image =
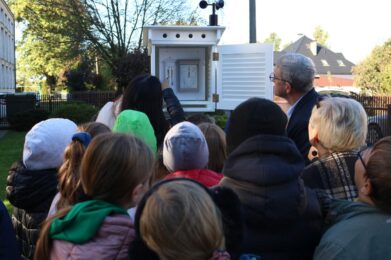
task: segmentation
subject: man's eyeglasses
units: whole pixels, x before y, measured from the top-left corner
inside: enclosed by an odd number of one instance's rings
[[[281,78],[275,77],[275,74],[273,73],[272,72],[269,76],[270,81],[273,82],[275,80],[279,80],[285,82],[290,83],[290,82]]]

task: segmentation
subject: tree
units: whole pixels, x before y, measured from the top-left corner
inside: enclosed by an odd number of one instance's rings
[[[80,46],[85,49],[91,50],[99,59],[104,61],[111,69],[114,76],[121,82],[121,70],[118,66],[125,57],[134,50],[140,50],[142,46],[143,29],[145,25],[174,23],[178,20],[181,24],[188,23],[193,23],[198,21],[196,14],[187,6],[187,0],[69,0],[65,1],[61,0],[13,0],[28,7],[24,9],[29,9],[30,2],[34,2],[38,7],[44,9],[49,7],[54,9],[54,11],[49,10],[43,14],[43,17],[55,22],[55,26],[40,26],[38,29],[45,33],[52,33],[64,37],[74,43],[78,42],[82,43]],[[37,19],[26,13],[29,22]]]
[[[77,22],[78,27],[86,37],[87,43],[91,45],[97,52],[102,59],[111,67],[113,74],[117,79],[117,82],[125,82],[122,78],[123,73],[123,69],[119,67],[123,59],[127,58],[127,55],[134,50],[140,50],[142,46],[143,29],[145,25],[160,24],[166,24],[178,21],[194,20],[194,13],[189,13],[186,0],[104,0],[69,0],[64,2],[65,8],[69,13]],[[122,83],[119,87],[123,87]]]
[[[262,42],[267,43],[273,43],[274,45],[274,49],[275,51],[279,51],[280,50],[281,38],[277,36],[278,35],[274,32],[273,32],[271,33],[270,33],[268,37]]]
[[[358,86],[373,93],[383,94],[391,92],[391,37],[381,46],[374,48],[370,55],[363,61],[357,65],[353,68],[353,72],[355,83]]]
[[[102,77],[93,72],[94,62],[87,57],[89,56],[85,56],[80,58],[80,60],[71,68],[67,69],[64,73],[64,82],[70,92],[75,91],[81,91],[99,88],[102,83]]]
[[[50,87],[53,90],[65,65],[72,63],[83,50],[82,45],[83,40],[81,34],[76,38],[72,38],[68,35],[63,35],[56,32],[62,27],[69,28],[69,23],[66,22],[66,13],[57,6],[62,0],[50,0],[50,3],[43,4],[40,0],[14,0],[10,2],[10,6],[16,18],[23,30],[23,35],[21,41],[17,43],[17,47],[18,57],[17,61],[18,71],[18,78],[38,78],[42,77],[46,78],[46,82]],[[62,20],[52,18],[62,16]]]
[[[329,35],[329,34],[320,27],[319,25],[315,27],[314,31],[313,36],[316,41],[322,45],[326,46],[327,47],[328,45],[326,43],[328,39]]]

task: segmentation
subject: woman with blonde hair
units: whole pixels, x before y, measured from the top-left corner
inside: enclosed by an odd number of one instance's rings
[[[211,192],[200,184],[190,179],[172,179],[158,183],[149,190],[141,201],[137,210],[135,223],[136,229],[136,234],[139,238],[138,243],[134,243],[130,252],[130,259],[190,259],[230,259],[229,254],[225,251],[226,247],[226,242],[224,234],[223,222],[220,210],[214,201]]]
[[[200,128],[206,139],[209,151],[209,159],[207,168],[218,173],[221,173],[224,165],[225,160],[227,159],[226,148],[226,136],[224,132],[218,125],[210,123],[202,123],[197,126]]]
[[[367,132],[367,116],[365,111],[360,103],[352,99],[339,97],[330,97],[319,101],[313,109],[308,128],[310,143],[317,149],[318,159],[304,169],[302,176],[305,185],[316,190],[321,197],[352,200],[357,197],[357,191],[354,180],[354,165],[357,159],[357,152],[365,143]]]
[[[93,139],[86,151],[81,163],[80,172],[81,183],[84,191],[89,200],[75,204],[70,208],[61,210],[46,222],[42,228],[35,254],[35,259],[128,259],[128,248],[134,238],[134,231],[133,224],[126,210],[136,205],[144,192],[148,187],[148,182],[151,174],[154,157],[147,145],[138,139],[129,135],[121,134],[102,134]]]

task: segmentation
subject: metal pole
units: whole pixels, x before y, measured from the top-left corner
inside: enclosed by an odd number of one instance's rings
[[[250,32],[249,30],[250,39],[250,43],[256,43],[256,4],[255,0],[249,0],[249,26]]]

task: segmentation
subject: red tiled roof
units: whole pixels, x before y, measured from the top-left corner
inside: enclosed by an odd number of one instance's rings
[[[317,86],[321,87],[328,86],[353,86],[353,79],[342,78],[333,76],[325,75],[320,75],[319,78],[315,79],[314,85]]]

